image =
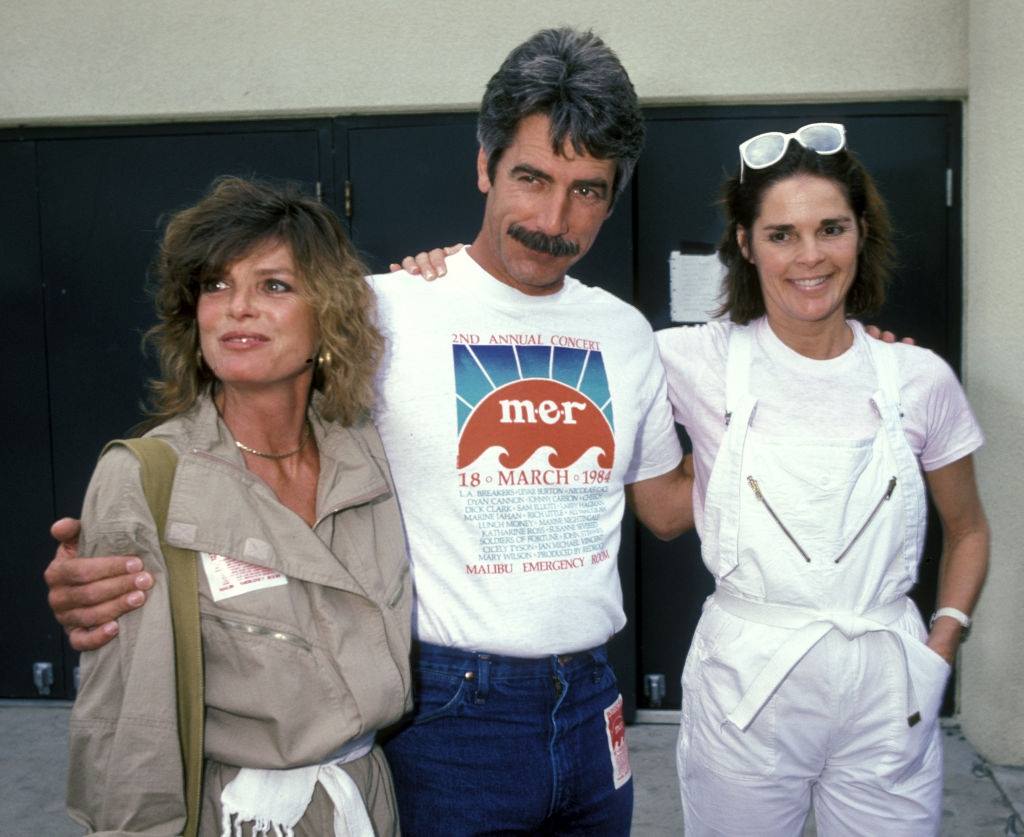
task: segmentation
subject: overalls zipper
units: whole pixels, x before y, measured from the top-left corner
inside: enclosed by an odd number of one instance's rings
[[[776,514],[762,493],[757,482],[753,477],[748,475],[747,480],[753,491],[757,500],[763,504],[771,516],[800,553],[806,562],[810,563],[811,559],[806,553]]]
[[[868,526],[879,510],[883,503],[887,501],[891,498],[897,482],[896,476],[892,476],[888,484],[886,491],[876,504],[860,528],[845,548],[833,562],[837,564],[846,555]]]
[[[794,545],[806,562],[810,563],[811,559],[803,549],[772,508],[765,497],[756,479],[752,476],[748,476],[747,480],[756,497],[763,505],[787,537]],[[894,475],[890,480],[884,493],[858,530],[833,563],[838,563],[849,551],[866,529],[877,513],[884,502],[891,498],[898,479]]]

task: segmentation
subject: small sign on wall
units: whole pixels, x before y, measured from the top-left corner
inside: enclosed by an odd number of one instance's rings
[[[703,323],[714,318],[714,313],[720,305],[720,296],[726,269],[719,260],[713,245],[683,244],[682,249],[672,251],[669,258],[670,296],[670,313],[672,321],[678,323]]]

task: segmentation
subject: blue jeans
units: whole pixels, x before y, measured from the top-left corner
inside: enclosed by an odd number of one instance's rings
[[[604,648],[558,657],[527,659],[475,653],[421,643],[414,649],[413,666],[416,706],[413,719],[384,745],[395,781],[402,833],[408,837],[514,834],[557,834],[628,835],[632,813],[633,791],[625,745],[619,694]]]

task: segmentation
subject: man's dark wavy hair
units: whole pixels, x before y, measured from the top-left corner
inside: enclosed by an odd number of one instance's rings
[[[488,83],[480,108],[477,137],[488,159],[488,175],[493,183],[502,152],[511,145],[521,120],[534,114],[544,114],[550,119],[552,148],[559,154],[568,140],[575,152],[616,161],[612,202],[626,188],[643,147],[645,129],[635,90],[618,57],[592,32],[582,32],[569,28],[542,30],[514,49]]]

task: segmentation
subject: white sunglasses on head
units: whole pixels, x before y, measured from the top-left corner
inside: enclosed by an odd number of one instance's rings
[[[757,170],[769,167],[779,162],[784,156],[792,139],[796,139],[803,147],[814,151],[819,154],[828,155],[837,153],[846,147],[846,134],[844,124],[826,122],[807,124],[791,134],[775,131],[759,134],[739,144],[739,153],[741,162],[739,183],[743,182],[744,167]]]

